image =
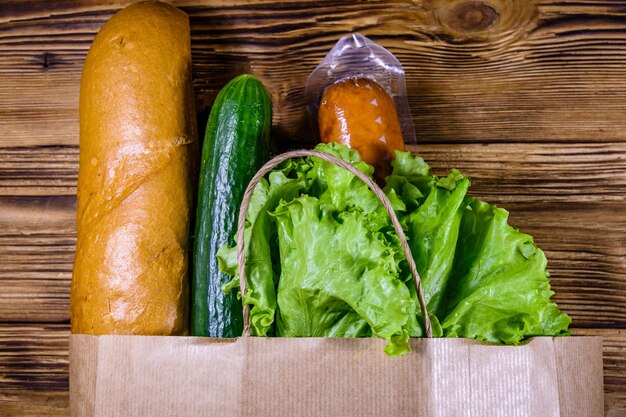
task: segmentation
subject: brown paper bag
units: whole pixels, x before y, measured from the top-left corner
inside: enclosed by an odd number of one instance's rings
[[[295,151],[276,158],[259,171],[246,191],[240,212],[238,236],[238,255],[242,292],[245,292],[243,229],[248,200],[257,180],[278,163],[291,157],[313,155],[337,164],[351,171],[372,188],[390,213],[394,227],[399,236],[415,281],[428,338],[411,340],[411,352],[401,357],[390,358],[383,353],[384,341],[375,339],[298,338],[265,338],[247,337],[228,339],[188,337],[71,335],[70,340],[70,415],[77,417],[191,416],[264,417],[367,416],[480,417],[598,417],[603,415],[602,340],[596,337],[537,337],[519,346],[501,346],[463,339],[431,339],[430,325],[418,274],[400,225],[386,197],[368,178],[348,164],[332,156],[314,151]],[[244,309],[244,336],[249,336],[249,313]]]
[[[497,346],[464,339],[411,339],[411,352],[401,357],[389,357],[382,352],[386,342],[376,339],[290,338],[255,338],[224,339],[185,337],[72,335],[70,339],[70,387],[71,417],[217,416],[234,417],[392,416],[397,417],[481,416],[490,417],[599,417],[603,415],[602,341],[597,337],[538,337],[521,346]]]

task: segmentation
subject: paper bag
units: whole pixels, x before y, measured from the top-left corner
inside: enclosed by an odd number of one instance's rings
[[[70,343],[70,389],[71,417],[172,417],[176,416],[255,417],[373,416],[412,417],[484,417],[599,417],[603,415],[602,342],[598,337],[538,337],[521,346],[497,346],[464,339],[411,339],[411,352],[401,357],[389,357],[383,353],[384,342],[376,339],[293,338],[254,338],[224,339],[185,337],[71,335]]]
[[[314,155],[350,170],[373,190],[387,210],[403,247],[416,287],[427,338],[411,340],[411,352],[401,357],[389,357],[384,354],[384,341],[376,339],[297,338],[251,338],[248,308],[244,308],[244,337],[236,339],[148,336],[106,336],[72,335],[70,339],[70,409],[73,417],[157,417],[192,416],[237,417],[339,417],[343,416],[440,417],[599,417],[603,415],[602,340],[595,337],[537,337],[519,346],[501,346],[463,339],[431,339],[431,327],[418,273],[401,227],[386,196],[370,179],[347,163],[333,156],[314,151],[295,151],[275,157],[256,174],[246,191],[240,211],[238,234],[238,257],[241,292],[245,293],[245,280],[243,232],[247,205],[256,182],[275,165],[291,157]]]

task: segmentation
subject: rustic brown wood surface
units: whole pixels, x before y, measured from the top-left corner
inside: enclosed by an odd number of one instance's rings
[[[273,132],[282,150],[314,144],[303,107],[305,79],[339,37],[351,31],[361,32],[391,50],[405,66],[411,108],[419,143],[417,149],[439,174],[454,166],[473,177],[473,194],[508,208],[512,224],[531,234],[548,255],[555,301],[572,317],[574,334],[604,335],[605,407],[607,416],[626,416],[626,5],[623,1],[427,0],[358,3],[317,1],[269,2],[197,0],[175,2],[191,16],[194,83],[201,131],[217,91],[233,76],[248,71],[260,77],[271,91],[274,105]],[[0,416],[68,416],[68,302],[75,237],[75,193],[78,159],[78,91],[83,59],[98,28],[127,1],[56,1],[0,0]]]

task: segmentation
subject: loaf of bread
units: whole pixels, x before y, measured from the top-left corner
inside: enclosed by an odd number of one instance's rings
[[[77,243],[71,290],[71,328],[73,333],[104,334],[179,335],[188,332],[188,236],[194,184],[193,180],[198,150],[191,72],[190,32],[188,16],[173,6],[163,3],[151,1],[130,5],[113,16],[101,29],[95,38],[85,61],[80,90],[80,161],[78,182]]]

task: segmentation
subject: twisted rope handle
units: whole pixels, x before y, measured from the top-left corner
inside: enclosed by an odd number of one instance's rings
[[[403,230],[389,200],[380,187],[363,173],[342,159],[320,151],[310,150],[296,150],[279,155],[267,162],[254,176],[245,190],[238,217],[237,240],[237,253],[238,271],[240,279],[240,289],[243,297],[246,290],[245,257],[244,239],[245,219],[251,197],[255,187],[261,178],[278,165],[286,160],[301,157],[316,157],[341,167],[349,171],[361,180],[372,190],[383,205],[390,217],[394,228],[398,236],[416,286],[418,299],[425,324],[426,337],[431,338],[432,334],[431,323],[429,318],[419,275]],[[243,336],[250,336],[250,315],[249,306],[244,304],[243,308],[244,330]]]

